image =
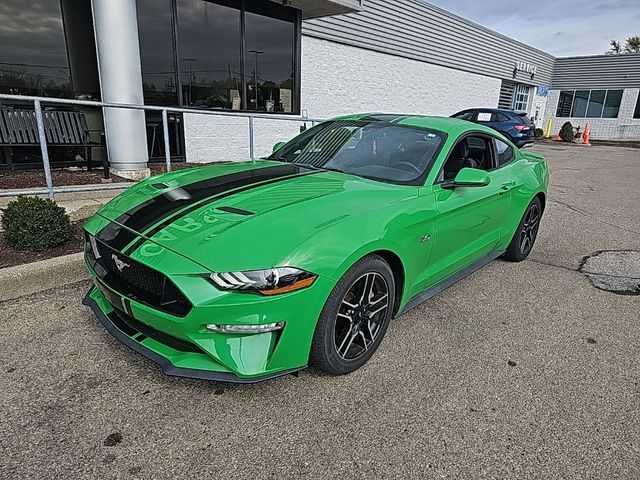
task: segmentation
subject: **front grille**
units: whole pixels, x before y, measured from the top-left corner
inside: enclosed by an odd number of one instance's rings
[[[104,283],[124,296],[148,305],[159,310],[178,316],[185,316],[191,309],[191,304],[178,288],[163,274],[132,259],[96,239],[95,243],[100,257],[96,260],[91,248],[86,249],[88,257],[98,275]]]

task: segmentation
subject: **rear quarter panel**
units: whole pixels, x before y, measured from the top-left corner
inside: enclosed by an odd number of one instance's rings
[[[518,186],[512,190],[512,195],[511,206],[508,211],[503,224],[505,233],[497,246],[498,250],[506,249],[514,234],[529,204],[536,195],[541,194],[545,200],[543,203],[543,209],[546,199],[548,190],[549,172],[548,167],[543,156],[534,152],[523,152],[516,149],[517,160],[514,180]]]

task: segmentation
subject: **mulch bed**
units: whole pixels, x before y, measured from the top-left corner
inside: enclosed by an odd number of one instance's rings
[[[15,266],[64,255],[81,252],[83,248],[83,240],[82,225],[84,221],[72,222],[73,236],[69,241],[52,249],[42,252],[21,251],[13,249],[6,241],[3,234],[0,231],[0,268]]]
[[[172,171],[182,170],[192,168],[210,165],[213,163],[220,163],[222,162],[202,163],[195,163],[178,162],[170,164]],[[157,175],[165,172],[165,163],[149,163],[148,166],[151,171],[151,175]]]
[[[54,169],[52,173],[53,186],[83,185],[98,184],[106,182],[128,182],[128,180],[112,175],[110,180],[104,180],[102,174],[102,169],[91,171],[82,170]],[[46,187],[45,175],[43,170],[33,169],[21,169],[23,170],[4,171],[0,171],[0,189],[16,189],[42,187]]]
[[[103,170],[100,168],[90,172],[85,170],[72,170],[59,168],[52,171],[54,186],[86,185],[97,184],[108,182],[118,183],[131,181],[115,175],[110,175],[110,179],[106,180],[103,177]],[[15,189],[45,187],[46,182],[43,170],[33,169],[19,169],[11,171],[0,171],[0,189]],[[172,170],[179,170],[201,166],[204,164],[196,163],[177,162],[172,164]],[[152,175],[157,175],[165,172],[165,163],[148,163]]]

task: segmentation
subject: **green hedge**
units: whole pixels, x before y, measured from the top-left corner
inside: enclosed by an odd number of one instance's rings
[[[574,140],[574,131],[571,122],[566,121],[563,125],[561,129],[559,134],[561,138],[564,142],[573,142]]]
[[[36,197],[19,196],[18,199],[9,203],[2,217],[2,225],[4,229],[4,237],[11,246],[18,250],[43,251],[59,245],[70,239],[73,233],[69,218],[64,209],[52,201]]]

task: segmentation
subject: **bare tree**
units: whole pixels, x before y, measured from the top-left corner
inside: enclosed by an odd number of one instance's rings
[[[611,55],[615,55],[623,53],[622,52],[622,47],[619,41],[615,39],[612,38],[610,41],[610,48],[606,53]]]
[[[626,53],[640,53],[640,36],[634,36],[626,38],[624,46],[617,40],[612,38],[610,41],[610,49],[605,53],[612,55],[616,55]]]

